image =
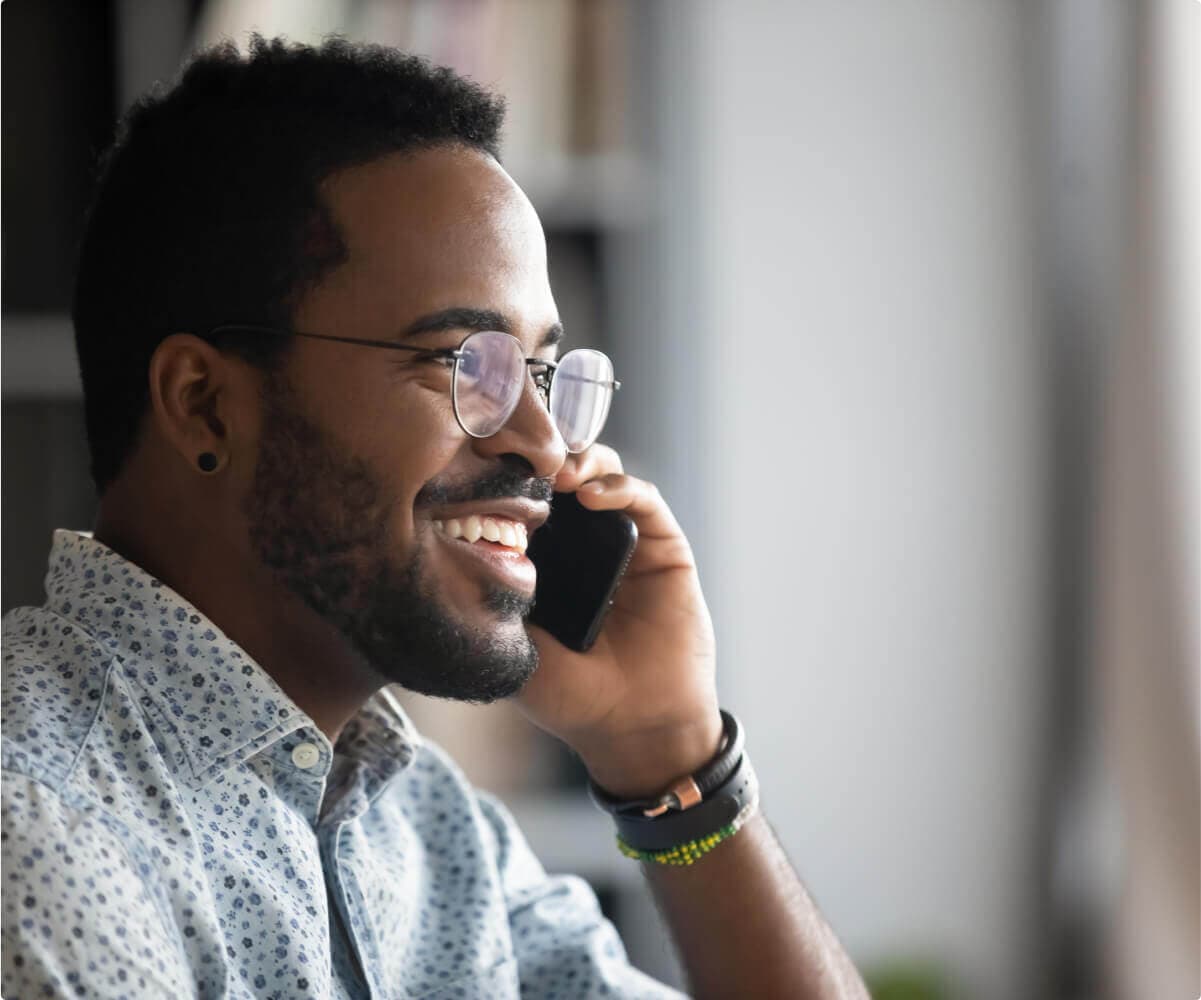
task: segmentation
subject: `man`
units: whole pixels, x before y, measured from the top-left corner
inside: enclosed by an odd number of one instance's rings
[[[718,712],[711,627],[686,539],[653,486],[623,473],[617,454],[571,432],[578,409],[555,391],[558,324],[538,216],[496,159],[502,106],[469,82],[389,50],[332,41],[318,50],[255,38],[248,58],[225,46],[195,58],[175,88],[135,105],[105,163],[81,252],[74,315],[93,471],[101,500],[94,533],[55,532],[44,609],[20,608],[4,617],[4,995],[447,997],[677,995],[630,968],[614,931],[579,878],[547,878],[500,802],[471,788],[442,750],[418,738],[385,685],[480,703],[513,696],[531,719],[579,753],[631,856],[644,866],[697,995],[863,997],[863,986],[758,812],[755,781],[732,718]],[[591,510],[623,510],[635,520],[641,540],[599,643],[575,654],[524,621],[535,583],[523,540],[545,520],[551,490],[574,491]]]

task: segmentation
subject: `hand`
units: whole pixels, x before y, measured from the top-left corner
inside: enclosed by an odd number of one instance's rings
[[[629,799],[659,793],[674,779],[699,769],[717,753],[722,731],[715,685],[715,653],[712,623],[702,594],[691,549],[672,513],[654,485],[624,474],[618,453],[601,444],[570,457],[554,482],[557,492],[576,492],[582,506],[594,510],[622,510],[634,520],[639,532],[638,545],[595,646],[585,654],[569,650],[536,625],[528,628],[540,654],[540,666],[516,700],[527,717],[578,752],[594,780],[612,794]]]

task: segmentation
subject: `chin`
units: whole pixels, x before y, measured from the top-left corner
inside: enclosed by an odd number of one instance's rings
[[[493,588],[488,591],[484,600],[484,607],[498,624],[507,624],[522,625],[533,607],[534,599],[532,595],[526,595],[514,590],[502,588]]]

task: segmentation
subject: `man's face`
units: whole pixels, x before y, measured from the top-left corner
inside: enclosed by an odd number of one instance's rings
[[[266,380],[257,466],[245,504],[252,546],[279,581],[348,637],[375,674],[415,691],[462,700],[489,701],[517,693],[538,663],[522,621],[533,593],[534,569],[505,530],[500,543],[453,538],[435,523],[480,518],[533,530],[545,517],[551,480],[566,458],[565,448],[531,382],[506,427],[490,438],[471,438],[455,422],[449,367],[410,352],[298,338],[283,377]],[[326,184],[324,194],[349,250],[348,259],[304,299],[294,318],[297,331],[451,349],[475,329],[502,329],[519,338],[528,356],[555,357],[547,338],[559,321],[547,277],[544,236],[528,201],[491,157],[455,146],[389,157],[339,173]],[[450,310],[496,313],[494,319],[454,317],[420,333],[404,332]]]

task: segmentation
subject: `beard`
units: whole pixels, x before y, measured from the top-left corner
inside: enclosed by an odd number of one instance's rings
[[[301,413],[285,377],[275,374],[265,377],[262,432],[255,476],[244,506],[252,548],[281,584],[345,636],[369,667],[387,681],[428,696],[485,704],[518,694],[538,666],[537,651],[521,624],[533,601],[521,593],[495,586],[485,591],[484,604],[499,628],[474,627],[457,616],[439,598],[418,549],[406,563],[397,565],[388,559],[388,521],[394,506],[365,462],[350,456]],[[487,480],[455,487],[432,481],[418,494],[417,504],[521,495],[550,499],[550,484],[510,462]]]

